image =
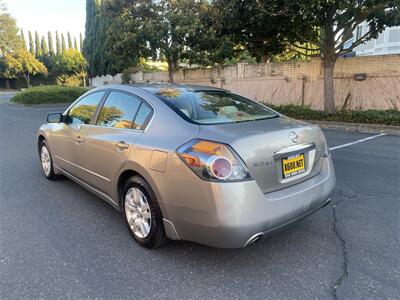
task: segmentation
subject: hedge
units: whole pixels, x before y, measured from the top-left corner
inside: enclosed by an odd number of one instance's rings
[[[321,111],[313,110],[309,107],[305,106],[285,105],[278,106],[267,104],[268,106],[285,115],[297,119],[308,120],[331,121],[353,123],[378,124],[387,125],[400,126],[400,111],[392,109],[390,110],[364,110],[366,111],[342,110],[332,114]]]
[[[24,90],[20,92],[11,99],[12,102],[23,104],[37,104],[60,103],[71,103],[88,90],[87,88],[80,87],[58,86],[37,86]]]

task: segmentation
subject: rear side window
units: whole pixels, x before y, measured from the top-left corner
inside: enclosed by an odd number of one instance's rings
[[[119,128],[132,128],[135,117],[141,104],[141,100],[133,95],[129,95],[125,93],[112,91],[108,96],[100,112],[98,120],[97,125],[101,126]]]
[[[95,112],[97,107],[101,100],[104,94],[104,90],[100,92],[94,92],[83,98],[71,108],[68,114],[68,124],[90,124],[92,118]]]
[[[211,91],[207,90],[201,91],[189,91],[184,89],[174,88],[162,88],[156,92],[156,95],[175,111],[185,119],[198,124],[211,124],[234,123],[249,121],[253,121],[277,117],[278,115],[263,105],[240,96],[223,91]]]
[[[133,127],[135,129],[141,130],[144,129],[149,121],[152,114],[152,110],[149,106],[144,103],[142,103],[138,112],[135,119]]]

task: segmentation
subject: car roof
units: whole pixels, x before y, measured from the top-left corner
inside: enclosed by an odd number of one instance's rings
[[[217,87],[204,86],[188,84],[179,84],[159,83],[145,83],[141,84],[131,84],[127,85],[130,86],[143,89],[153,94],[155,94],[161,89],[178,89],[185,90],[189,92],[200,91],[227,91],[226,89],[216,88]]]

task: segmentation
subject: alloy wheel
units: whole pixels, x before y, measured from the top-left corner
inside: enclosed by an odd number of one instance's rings
[[[46,176],[49,176],[51,172],[51,158],[48,150],[46,146],[44,144],[41,149],[41,162],[43,170]]]
[[[125,198],[125,213],[129,226],[136,237],[143,239],[149,235],[151,227],[151,211],[146,197],[140,189],[134,187],[130,187],[126,193]]]

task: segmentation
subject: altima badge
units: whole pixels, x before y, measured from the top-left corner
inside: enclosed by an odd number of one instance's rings
[[[292,130],[289,134],[289,137],[292,142],[297,143],[298,143],[299,136],[293,131]]]

